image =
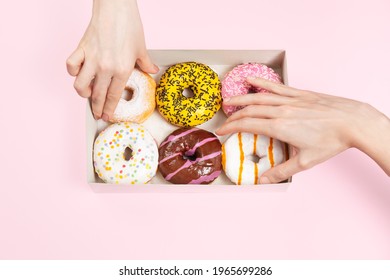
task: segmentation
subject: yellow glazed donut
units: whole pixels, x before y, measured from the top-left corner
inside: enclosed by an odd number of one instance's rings
[[[288,152],[286,144],[278,140],[266,136],[247,133],[236,133],[229,137],[222,146],[222,162],[223,168],[228,178],[234,183],[238,185],[252,185],[260,183],[259,178],[265,171],[283,162],[288,159]]]
[[[160,113],[167,121],[175,125],[185,127],[190,127],[199,125],[211,119],[221,107],[221,84],[217,74],[208,66],[200,63],[192,62],[187,62],[174,65],[168,68],[161,78],[157,90],[157,106]],[[185,97],[182,92],[188,88],[193,92],[194,97]]]
[[[111,125],[101,132],[95,141],[93,154],[95,171],[102,180],[107,183],[124,184],[146,184],[156,173],[158,165],[158,150],[156,142],[150,134],[142,125],[126,122],[121,123],[116,123]],[[127,158],[125,152],[128,147],[130,153]]]
[[[110,121],[113,122],[123,122],[125,121],[130,122],[141,123],[145,121],[153,112],[155,108],[155,96],[156,84],[152,77],[145,73],[137,69],[134,69],[128,81],[126,86],[126,90],[130,90],[133,92],[132,97],[129,101],[121,98]]]

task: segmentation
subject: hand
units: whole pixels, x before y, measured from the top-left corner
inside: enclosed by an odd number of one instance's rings
[[[254,86],[266,89],[271,93],[251,94],[233,97],[229,100],[224,100],[224,104],[238,106],[248,106],[233,114],[215,133],[222,135],[239,132],[246,132],[266,135],[288,143],[293,147],[293,155],[289,160],[265,172],[260,179],[260,183],[274,183],[282,181],[296,173],[309,168],[326,160],[351,147],[356,147],[371,156],[384,170],[390,177],[390,150],[387,146],[390,142],[390,122],[388,118],[370,105],[354,100],[318,93],[296,89],[262,79],[248,78],[248,82]]]
[[[101,118],[106,121],[110,119],[120,99],[128,79],[136,63],[144,71],[150,73],[157,73],[158,67],[152,63],[146,50],[142,24],[138,11],[136,0],[95,0],[93,8],[93,16],[87,29],[77,48],[67,60],[67,69],[70,75],[76,76],[74,86],[79,95],[86,98],[91,97],[92,105],[92,109],[95,119]]]

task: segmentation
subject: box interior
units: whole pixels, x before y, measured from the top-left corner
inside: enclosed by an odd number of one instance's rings
[[[285,51],[281,50],[151,50],[149,53],[154,63],[159,66],[160,70],[158,74],[152,76],[158,84],[160,78],[167,68],[173,64],[190,61],[194,61],[206,64],[212,68],[219,76],[221,81],[226,73],[235,66],[242,63],[253,62],[262,63],[272,68],[282,77],[284,84],[287,84],[287,77]],[[117,185],[104,183],[97,175],[94,171],[93,162],[93,147],[94,141],[100,132],[110,124],[100,120],[96,121],[93,117],[89,100],[87,106],[86,114],[87,148],[87,181],[96,192],[132,192],[136,191],[145,192],[163,192],[176,191],[183,192],[216,191],[230,189],[240,189],[229,180],[223,172],[216,180],[209,185],[174,185],[164,180],[158,171],[156,175],[147,185]],[[142,124],[148,129],[159,145],[164,138],[179,127],[170,124],[161,116],[156,108],[152,115]],[[221,108],[212,119],[197,127],[213,132],[224,123],[226,117]],[[244,186],[247,191],[268,190],[274,191],[285,190],[291,180],[291,178],[285,183],[268,185]],[[228,136],[223,137],[219,137],[222,144]],[[291,155],[291,148],[288,153]]]

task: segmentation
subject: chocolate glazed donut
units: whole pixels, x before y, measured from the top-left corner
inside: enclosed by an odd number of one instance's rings
[[[174,184],[208,184],[212,182],[218,177],[221,172],[222,166],[221,144],[219,140],[213,133],[197,128],[179,128],[171,134],[160,144],[159,151],[159,170],[164,178],[168,181]]]

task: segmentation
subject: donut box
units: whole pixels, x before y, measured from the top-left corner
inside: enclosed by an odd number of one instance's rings
[[[108,184],[103,182],[97,175],[94,170],[93,161],[93,148],[94,142],[100,132],[110,125],[102,120],[97,121],[93,118],[90,101],[87,103],[86,118],[87,146],[87,181],[95,192],[117,192],[121,193],[132,192],[224,192],[239,192],[243,191],[247,192],[270,191],[285,191],[291,181],[292,177],[286,182],[277,184],[261,185],[234,185],[223,172],[215,181],[208,185],[180,185],[172,184],[166,181],[159,172],[147,184],[135,185]],[[282,78],[284,84],[288,84],[287,78],[286,61],[286,52],[283,50],[150,50],[149,53],[154,63],[158,65],[160,69],[159,73],[152,76],[158,85],[161,76],[169,66],[182,62],[193,61],[199,62],[208,65],[217,73],[221,80],[227,72],[239,64],[251,62],[255,62],[264,64],[274,69]],[[151,116],[142,124],[152,135],[159,145],[164,139],[164,138],[178,128],[165,120],[156,109]],[[213,132],[223,124],[226,119],[226,117],[221,108],[212,119],[198,126],[200,128]],[[228,136],[219,137],[222,144],[228,137]],[[291,154],[290,147],[288,152]]]

